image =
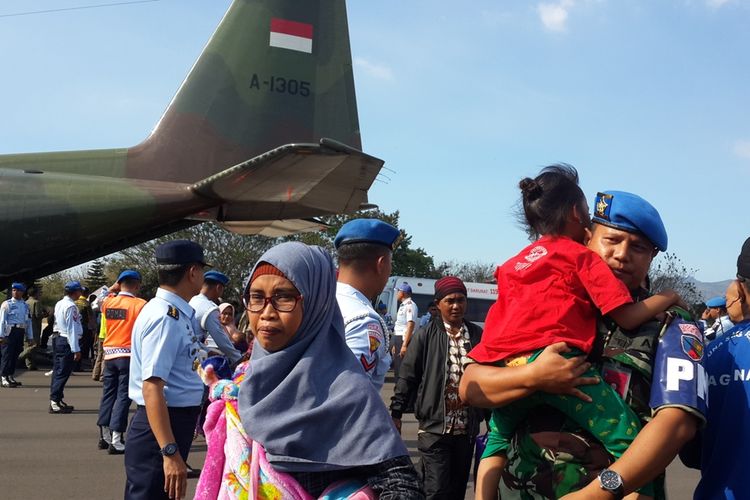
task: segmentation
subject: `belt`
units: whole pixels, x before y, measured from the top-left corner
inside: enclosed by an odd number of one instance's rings
[[[11,328],[17,328],[26,330],[25,329],[25,325],[23,324],[13,324],[15,325],[10,325]]]
[[[168,407],[168,412],[173,413],[191,413],[199,410],[201,406],[189,406],[187,407]],[[136,409],[141,409],[145,410],[146,409],[145,405],[138,404]]]

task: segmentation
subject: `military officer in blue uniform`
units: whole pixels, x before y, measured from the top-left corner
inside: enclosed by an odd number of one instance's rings
[[[79,281],[70,281],[64,285],[64,297],[55,305],[54,314],[54,329],[52,337],[53,355],[53,373],[51,379],[49,412],[54,414],[71,413],[74,408],[63,401],[65,386],[73,370],[74,363],[80,361],[81,357],[80,340],[83,332],[80,313],[75,301],[81,297],[83,288]]]
[[[2,387],[13,388],[22,385],[14,377],[17,359],[22,350],[24,338],[28,339],[30,343],[33,342],[33,334],[30,311],[23,297],[26,288],[24,284],[16,282],[11,285],[11,298],[3,302],[0,306],[0,349],[1,353],[0,370]]]
[[[203,396],[203,384],[198,373],[200,344],[198,334],[194,329],[194,312],[188,301],[199,292],[204,282],[204,254],[201,245],[185,240],[174,240],[158,246],[155,252],[159,284],[156,296],[142,310],[133,327],[130,371],[129,396],[138,405],[128,430],[125,451],[126,486],[125,499],[140,499],[181,498],[185,496],[187,469],[186,462]]]
[[[392,253],[398,241],[400,233],[395,227],[376,219],[355,219],[343,225],[334,240],[339,262],[339,270],[336,297],[344,319],[346,340],[347,344],[371,380],[376,389],[380,390],[383,385],[386,373],[391,363],[389,334],[387,325],[372,306],[372,301],[383,289],[392,271]]]
[[[219,271],[212,269],[204,274],[204,282],[199,294],[193,296],[189,303],[195,312],[196,330],[210,351],[219,352],[228,358],[230,364],[235,365],[240,361],[242,354],[234,346],[219,318],[218,301],[221,297],[230,278]]]
[[[701,469],[701,479],[694,493],[694,500],[731,499],[750,499],[750,482],[747,478],[747,451],[750,444],[750,405],[748,398],[750,379],[750,237],[744,243],[737,261],[737,276],[727,287],[725,307],[734,326],[726,331],[706,347],[703,361],[706,372],[708,391],[708,403],[707,424],[691,447],[684,449],[680,456],[687,465]]]

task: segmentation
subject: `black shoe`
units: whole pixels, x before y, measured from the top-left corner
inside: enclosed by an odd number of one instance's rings
[[[72,412],[74,410],[74,406],[68,404],[61,400],[58,404],[63,408],[67,410],[68,413]]]
[[[52,414],[67,414],[71,413],[71,410],[69,410],[58,403],[52,402],[50,402],[49,409],[49,413]]]
[[[22,386],[22,383],[17,381],[13,376],[10,376],[8,377],[12,383],[16,384],[17,388],[18,387]]]
[[[2,377],[0,380],[0,384],[5,388],[15,388],[19,386],[19,384],[11,380],[10,377]]]
[[[98,449],[103,450],[104,450],[108,449],[110,445],[106,442],[104,438],[100,437],[100,438],[97,445]]]
[[[187,471],[187,478],[190,479],[199,478],[200,476],[201,470],[199,469],[194,469],[187,464],[186,463]]]
[[[119,449],[112,444],[109,444],[108,449],[108,454],[113,455],[115,455],[124,454],[125,450],[123,444],[121,449]],[[190,477],[189,472],[189,468],[188,470],[188,476],[186,477]]]

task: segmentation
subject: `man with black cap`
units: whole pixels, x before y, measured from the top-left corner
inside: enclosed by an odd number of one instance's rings
[[[98,448],[107,449],[109,454],[123,454],[125,449],[123,437],[127,427],[127,418],[131,402],[128,395],[129,375],[133,325],[147,301],[136,296],[141,286],[141,274],[134,270],[124,270],[120,274],[115,285],[110,288],[111,293],[103,302],[101,306],[102,316],[100,330],[105,335],[102,343],[104,364],[103,389],[98,418],[99,434]]]
[[[227,357],[231,365],[236,365],[243,355],[235,348],[220,321],[218,303],[224,292],[225,288],[229,281],[229,277],[218,271],[213,269],[204,273],[204,282],[199,294],[192,297],[189,303],[195,312],[196,329],[200,335],[210,351],[219,352]]]
[[[155,252],[159,284],[156,295],[142,310],[133,327],[130,368],[129,396],[138,406],[129,426],[125,451],[126,480],[125,499],[140,499],[181,498],[185,496],[187,471],[186,462],[203,396],[203,384],[196,370],[200,364],[199,354],[201,346],[193,321],[194,311],[187,302],[202,288],[204,280],[204,255],[201,245],[185,240],[173,240],[158,246]]]
[[[403,360],[390,408],[396,429],[401,429],[401,418],[412,395],[416,394],[415,415],[419,421],[418,446],[421,458],[422,475],[427,499],[463,499],[469,475],[475,441],[483,415],[482,411],[464,404],[458,396],[459,382],[463,372],[467,353],[481,341],[482,329],[464,319],[467,306],[467,290],[460,278],[449,276],[435,282],[435,299],[439,312],[426,326],[415,333]]]
[[[27,289],[23,283],[16,282],[11,285],[11,297],[0,305],[0,344],[1,358],[0,362],[1,386],[7,388],[13,388],[22,385],[14,377],[18,357],[22,350],[24,338],[33,343],[33,334],[30,311],[22,296]]]
[[[391,360],[387,325],[372,306],[372,300],[383,290],[392,270],[392,252],[399,238],[400,231],[391,225],[376,219],[355,219],[344,224],[334,239],[339,265],[336,297],[344,319],[346,342],[378,391],[382,388],[386,373],[390,366]]]
[[[726,306],[728,314],[735,326],[716,339],[706,350],[704,364],[707,373],[709,402],[706,426],[699,435],[702,439],[702,451],[690,460],[695,467],[700,466],[702,476],[694,495],[695,500],[725,498],[750,499],[750,483],[747,478],[746,456],[750,445],[750,404],[748,400],[748,387],[750,383],[750,237],[744,243],[737,261],[737,275],[726,290]]]
[[[77,281],[70,281],[64,285],[64,297],[55,305],[54,314],[54,330],[52,336],[52,341],[54,361],[51,382],[49,412],[54,414],[71,413],[75,407],[66,404],[63,400],[65,386],[73,369],[74,363],[79,362],[81,358],[80,340],[83,333],[80,313],[75,301],[81,297],[83,286]]]

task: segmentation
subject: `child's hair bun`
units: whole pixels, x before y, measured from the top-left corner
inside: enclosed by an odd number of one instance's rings
[[[519,182],[519,187],[522,192],[523,198],[528,201],[532,201],[538,198],[543,192],[542,188],[536,180],[528,177],[526,177]]]

